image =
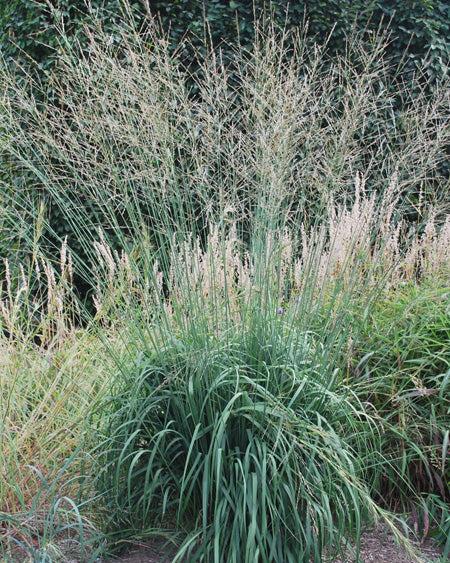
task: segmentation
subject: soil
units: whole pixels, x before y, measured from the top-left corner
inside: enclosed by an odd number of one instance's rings
[[[152,544],[134,545],[127,554],[117,558],[109,560],[105,563],[171,563],[172,559],[170,555],[170,549],[161,542],[152,542]]]
[[[366,532],[362,535],[361,546],[361,561],[364,563],[413,563],[414,559],[409,555],[405,548],[396,543],[392,534],[389,530],[380,525],[376,528]],[[417,552],[420,556],[423,563],[427,563],[438,560],[443,563],[440,549],[429,540],[427,540],[422,543],[414,543]],[[349,554],[345,559],[336,559],[333,563],[352,563],[356,559]]]
[[[385,528],[380,526],[375,529],[365,532],[362,537],[361,554],[361,562],[366,563],[413,563],[414,561],[404,548],[396,544],[392,534]],[[117,559],[112,560],[108,563],[170,563],[171,559],[170,554],[164,548],[163,544],[134,546],[129,553]],[[438,560],[443,563],[443,559],[440,559],[440,550],[428,540],[421,544],[415,544],[416,549],[420,555],[423,562],[427,563]],[[349,550],[348,556],[343,559],[334,559],[332,563],[353,563],[355,560]]]

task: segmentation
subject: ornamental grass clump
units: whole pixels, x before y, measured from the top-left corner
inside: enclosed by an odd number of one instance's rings
[[[329,60],[325,46],[310,46],[301,33],[258,29],[252,51],[236,48],[232,60],[225,64],[220,53],[205,45],[205,53],[195,53],[203,69],[193,77],[156,24],[150,20],[142,31],[125,22],[113,40],[95,21],[86,30],[90,49],[82,51],[62,41],[58,70],[52,78],[52,99],[36,99],[37,84],[20,83],[6,66],[0,65],[2,92],[0,99],[1,158],[5,163],[1,203],[21,217],[22,221],[7,221],[12,233],[20,237],[23,252],[39,200],[47,202],[47,215],[43,235],[53,252],[68,234],[68,245],[76,251],[75,272],[91,288],[91,271],[97,262],[97,251],[92,245],[101,228],[107,241],[117,250],[140,254],[141,264],[159,254],[163,262],[172,237],[199,236],[203,242],[210,227],[236,222],[238,238],[248,244],[252,232],[260,229],[293,227],[298,236],[302,223],[307,230],[324,222],[324,210],[333,203],[351,207],[357,197],[356,188],[360,184],[376,206],[393,181],[404,211],[393,215],[395,220],[426,216],[430,200],[439,207],[436,220],[440,224],[442,208],[448,203],[449,188],[445,178],[446,148],[450,139],[447,121],[449,88],[445,84],[429,93],[417,81],[416,96],[397,77],[385,55],[384,38],[373,36],[369,42],[357,37],[348,42],[346,57]]]
[[[347,57],[329,61],[325,47],[309,47],[301,34],[258,30],[252,51],[238,49],[228,65],[208,46],[201,70],[193,77],[152,20],[146,29],[137,31],[125,23],[113,40],[97,25],[88,27],[89,50],[64,47],[52,83],[52,99],[36,99],[34,89],[1,67],[0,158],[8,163],[2,186],[1,236],[20,245],[18,253],[9,245],[0,302],[1,344],[16,351],[20,342],[43,362],[42,376],[20,402],[12,376],[2,383],[2,400],[9,401],[4,427],[29,429],[30,440],[6,440],[8,451],[18,452],[6,473],[4,497],[13,509],[18,503],[10,475],[28,460],[24,446],[39,446],[50,455],[52,468],[84,442],[90,448],[83,474],[75,477],[85,508],[94,499],[96,521],[115,550],[129,540],[168,535],[175,543],[175,560],[317,562],[340,551],[349,537],[359,542],[362,527],[380,516],[399,535],[387,514],[373,502],[383,496],[383,474],[411,491],[408,470],[398,470],[398,443],[415,452],[414,436],[394,423],[396,406],[369,389],[373,380],[352,379],[372,349],[355,359],[364,346],[364,322],[387,287],[439,275],[448,268],[448,183],[442,173],[450,135],[446,123],[449,90],[444,86],[430,93],[420,89],[414,99],[389,68],[380,38],[349,41]],[[46,438],[52,423],[63,420],[51,435],[62,445],[51,451]],[[31,429],[24,422],[30,407],[41,424]],[[23,356],[19,373],[23,380],[28,356]],[[33,231],[37,218],[42,224],[37,238]],[[78,333],[85,353],[77,352]]]
[[[293,331],[275,312],[271,319],[256,316],[250,327],[230,326],[228,332],[217,337],[192,331],[175,337],[162,348],[141,358],[139,366],[129,373],[123,391],[114,397],[104,431],[107,437],[99,448],[98,487],[103,494],[108,530],[116,542],[128,536],[143,537],[151,530],[177,529],[183,539],[174,560],[237,561],[321,561],[326,550],[329,554],[343,546],[344,538],[354,535],[358,538],[364,522],[377,516],[377,510],[362,479],[361,465],[378,456],[380,439],[374,422],[348,388],[340,384],[338,375],[318,335]]]

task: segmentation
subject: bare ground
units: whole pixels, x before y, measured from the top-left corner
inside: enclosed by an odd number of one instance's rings
[[[385,528],[380,526],[372,530],[365,532],[362,538],[361,553],[361,562],[366,563],[414,563],[414,561],[404,548],[396,544],[392,534]],[[164,548],[162,544],[134,546],[128,554],[108,562],[125,563],[171,563],[171,557]],[[420,555],[423,562],[428,563],[440,559],[440,551],[431,541],[427,540],[422,544],[415,544],[416,549]],[[349,550],[348,556],[343,559],[336,559],[332,561],[335,563],[351,563],[355,560]],[[443,559],[439,560],[443,563]]]
[[[361,560],[365,563],[413,563],[414,561],[403,546],[397,545],[391,532],[381,525],[374,529],[366,532],[362,535],[361,546]],[[423,562],[426,563],[438,560],[441,555],[440,549],[429,540],[422,543],[413,543]],[[344,559],[336,559],[333,563],[352,563],[355,559],[350,554]]]

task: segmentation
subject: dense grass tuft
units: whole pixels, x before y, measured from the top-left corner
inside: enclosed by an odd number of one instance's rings
[[[143,360],[142,366],[130,375],[125,391],[113,401],[106,440],[101,447],[99,484],[114,532],[131,529],[138,534],[148,528],[172,524],[187,531],[188,535],[178,552],[178,558],[189,553],[189,560],[224,561],[321,561],[325,549],[338,548],[345,534],[359,534],[362,523],[374,510],[366,489],[360,478],[360,462],[355,455],[355,445],[369,441],[375,450],[373,424],[348,389],[338,383],[337,377],[330,377],[330,369],[314,335],[304,334],[288,335],[280,321],[276,320],[247,332],[237,331],[218,339],[210,338],[195,342],[182,339]]]

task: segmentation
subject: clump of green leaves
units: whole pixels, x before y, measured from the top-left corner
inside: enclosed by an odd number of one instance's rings
[[[434,493],[444,501],[449,499],[450,470],[449,462],[450,378],[450,290],[445,279],[438,278],[432,281],[425,281],[419,285],[408,283],[393,290],[378,301],[363,322],[363,331],[359,341],[355,343],[357,367],[353,367],[351,383],[361,398],[370,402],[384,421],[383,451],[393,462],[394,471],[386,469],[383,474],[378,493],[383,500],[397,507],[410,507],[410,501],[415,502],[417,495],[424,493]]]
[[[203,335],[195,328],[142,360],[141,365],[123,379],[123,390],[110,402],[106,438],[97,451],[100,476],[96,484],[105,504],[109,530],[115,540],[127,535],[141,538],[151,529],[153,534],[172,525],[187,535],[174,559],[246,561],[321,561],[325,550],[339,549],[345,535],[354,534],[359,538],[362,523],[377,512],[360,477],[361,460],[354,453],[365,445],[365,458],[376,456],[378,441],[373,423],[348,389],[339,385],[326,350],[316,336],[291,332],[282,320],[275,318],[270,321],[256,314],[251,327],[236,327],[219,338]]]

